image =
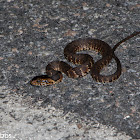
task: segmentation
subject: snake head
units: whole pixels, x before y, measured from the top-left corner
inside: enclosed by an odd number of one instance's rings
[[[31,85],[36,86],[46,86],[55,84],[59,82],[61,82],[63,77],[61,73],[57,73],[57,75],[52,75],[54,76],[50,77],[47,75],[42,75],[34,77],[30,82]]]
[[[52,85],[54,81],[49,77],[46,75],[41,75],[39,76],[34,77],[31,81],[30,80],[31,85],[38,86],[43,86]]]

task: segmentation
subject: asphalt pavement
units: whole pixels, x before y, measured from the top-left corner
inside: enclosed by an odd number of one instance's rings
[[[104,41],[112,47],[118,42],[135,31],[140,31],[140,20],[139,11],[140,5],[138,0],[108,0],[104,1],[100,0],[71,0],[67,1],[59,0],[10,0],[0,0],[1,10],[0,60],[0,125],[0,138],[3,139],[9,138],[13,139],[50,140],[123,140],[140,139],[140,62],[140,35],[134,37],[120,45],[115,52],[122,65],[122,73],[119,79],[110,83],[98,83],[92,79],[90,74],[78,79],[69,78],[64,74],[63,81],[55,85],[46,87],[39,87],[31,86],[29,82],[34,76],[45,74],[45,68],[51,61],[60,60],[67,62],[64,56],[63,51],[67,44],[76,39],[90,37],[99,39]],[[112,74],[116,69],[116,65],[114,59],[103,71],[102,74]],[[91,51],[87,53],[90,54],[96,62],[101,56]]]

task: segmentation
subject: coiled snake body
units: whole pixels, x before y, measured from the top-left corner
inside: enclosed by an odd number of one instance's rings
[[[118,79],[121,74],[121,64],[119,60],[115,55],[114,52],[119,45],[129,39],[139,34],[140,34],[140,32],[134,32],[134,33],[117,43],[113,48],[113,49],[106,43],[103,41],[96,39],[88,38],[75,40],[70,43],[65,47],[64,51],[64,55],[66,59],[70,62],[80,65],[74,68],[65,62],[61,61],[53,61],[47,65],[46,70],[46,75],[42,75],[34,77],[31,81],[30,80],[31,85],[40,86],[52,85],[62,81],[63,76],[61,72],[65,73],[68,77],[73,78],[77,78],[85,76],[86,74],[90,72],[91,75],[93,79],[94,79],[98,82],[111,82],[117,79]],[[115,73],[108,76],[102,75],[100,73],[104,66],[108,65],[112,58],[116,61],[117,65],[117,69]],[[102,55],[102,58],[96,62],[94,64],[94,60],[93,59],[90,55],[86,54],[77,54],[76,52],[82,51],[84,50],[94,50],[98,52]]]

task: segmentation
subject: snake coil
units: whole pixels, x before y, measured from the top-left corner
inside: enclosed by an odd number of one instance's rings
[[[75,40],[68,44],[67,45],[64,50],[64,55],[66,59],[70,62],[75,63],[73,64],[78,64],[79,66],[72,68],[70,65],[63,61],[53,61],[48,64],[46,68],[46,75],[42,75],[34,77],[31,81],[30,80],[31,85],[39,86],[43,86],[52,85],[62,81],[63,76],[61,72],[65,73],[68,77],[73,78],[77,78],[82,77],[89,73],[89,71],[91,75],[93,79],[94,79],[98,82],[111,82],[119,78],[121,74],[121,65],[120,61],[116,56],[114,53],[114,52],[119,45],[129,39],[139,34],[140,34],[140,32],[134,32],[134,33],[127,37],[122,40],[116,44],[113,48],[113,49],[105,42],[101,40],[97,39],[87,38],[83,39],[79,39]],[[107,76],[103,75],[100,74],[101,70],[106,66],[109,64],[113,57],[117,64],[117,69],[115,73]],[[82,51],[84,50],[93,50],[99,52],[102,56],[102,58],[96,62],[94,64],[94,61],[92,57],[90,55],[86,54],[77,54],[77,52]]]

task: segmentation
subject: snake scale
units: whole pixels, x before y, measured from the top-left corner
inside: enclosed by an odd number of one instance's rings
[[[77,78],[82,77],[89,73],[91,74],[92,78],[96,80],[98,82],[111,82],[119,78],[121,74],[121,65],[120,61],[116,56],[114,53],[114,52],[119,45],[129,39],[139,34],[140,34],[140,32],[134,32],[134,33],[125,38],[119,42],[112,48],[105,42],[101,40],[97,39],[90,38],[80,39],[75,40],[68,44],[66,46],[64,50],[64,55],[66,59],[70,62],[75,63],[73,64],[78,64],[78,66],[73,68],[70,65],[63,61],[53,61],[48,64],[46,68],[46,75],[42,75],[34,77],[31,81],[30,80],[31,85],[38,86],[43,86],[52,85],[62,81],[63,77],[62,73],[65,73],[68,77],[73,78]],[[109,64],[112,59],[114,59],[115,60],[117,64],[117,68],[115,73],[107,76],[105,75],[101,75],[100,73],[103,68]],[[76,52],[82,51],[86,50],[93,50],[99,52],[102,56],[102,58],[96,62],[94,64],[94,61],[92,57],[90,55],[86,54],[80,54]]]

